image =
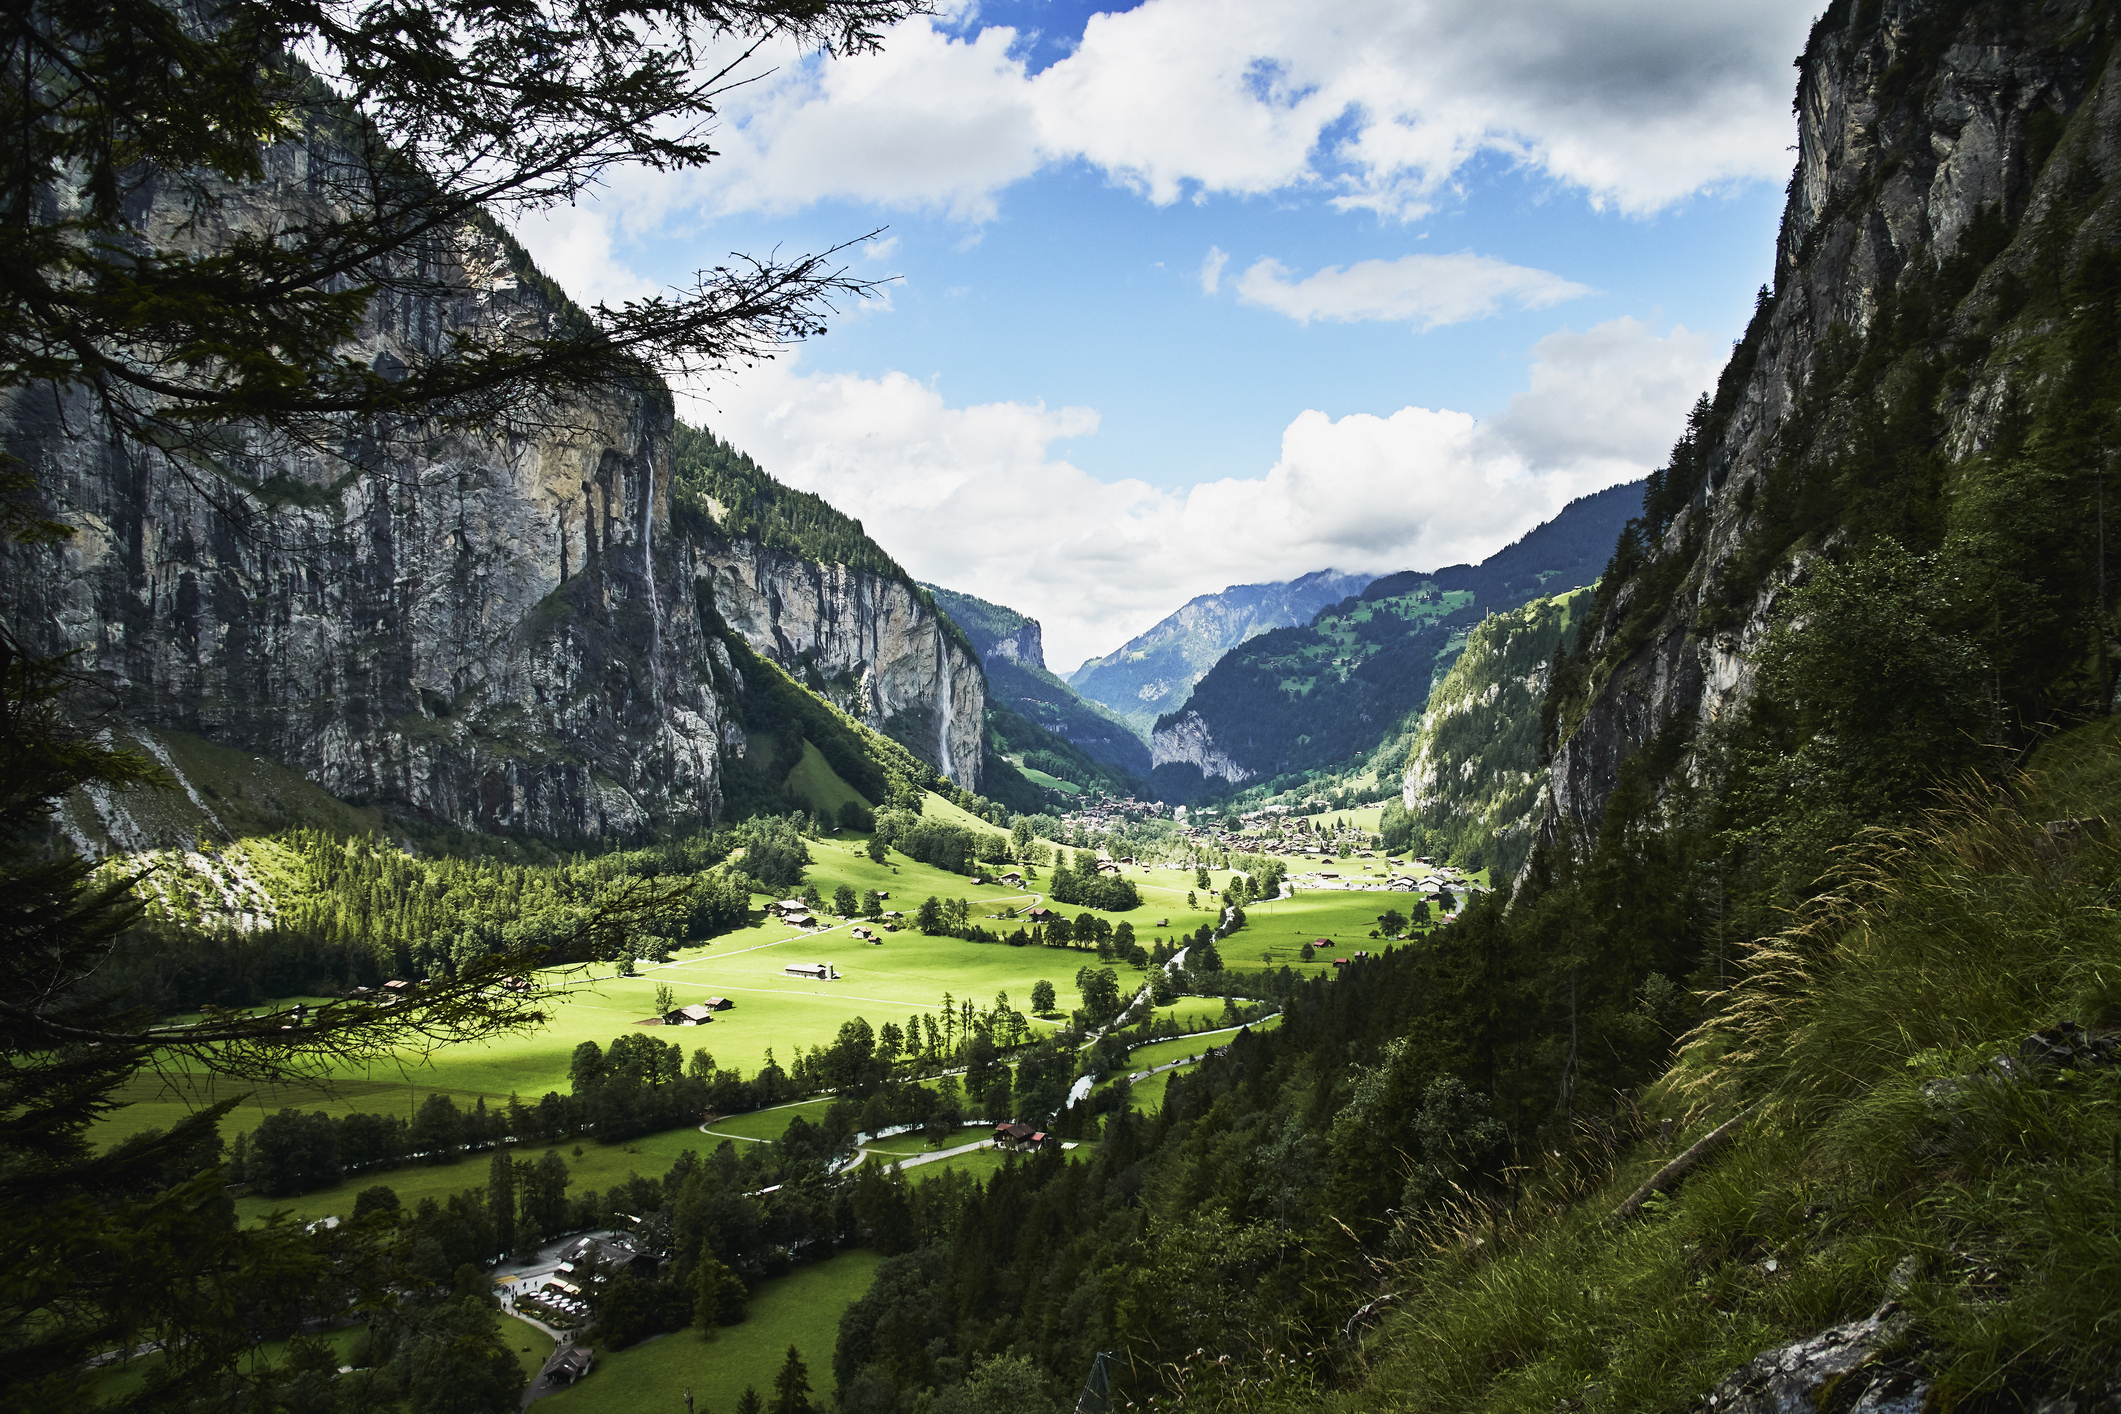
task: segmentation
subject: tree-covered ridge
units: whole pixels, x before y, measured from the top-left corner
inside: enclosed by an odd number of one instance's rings
[[[1474,868],[1490,867],[1513,876],[1532,848],[1546,775],[1540,740],[1540,717],[1555,653],[1595,594],[1585,587],[1491,616],[1470,630],[1463,650],[1432,692],[1411,741],[1405,781],[1408,838],[1387,844]]]
[[[899,580],[909,579],[896,561],[867,535],[860,521],[843,514],[818,495],[793,489],[774,479],[750,457],[708,431],[679,422],[674,435],[674,500],[679,510],[707,516],[727,534],[746,537],[812,562],[842,565]]]
[[[1353,599],[1319,613],[1309,626],[1270,630],[1226,654],[1195,688],[1185,710],[1199,713],[1210,724],[1217,746],[1255,774],[1272,778],[1340,765],[1375,745],[1388,726],[1426,701],[1438,657],[1450,643],[1453,630],[1469,626],[1475,615],[1471,591],[1445,591],[1424,579],[1388,597]],[[1157,720],[1160,731],[1178,719],[1176,714]]]
[[[1283,789],[1315,774],[1395,773],[1405,753],[1390,748],[1395,729],[1426,707],[1430,691],[1482,615],[1514,608],[1534,598],[1594,582],[1621,528],[1638,505],[1643,483],[1629,483],[1573,500],[1551,519],[1480,563],[1388,575],[1369,584],[1361,593],[1321,610],[1303,627],[1272,630],[1230,651],[1202,678],[1184,707],[1205,719],[1216,746],[1260,779],[1257,789]],[[1171,778],[1184,768],[1160,768],[1159,784],[1182,793],[1190,783]],[[1157,720],[1160,731],[1184,714],[1174,713]]]

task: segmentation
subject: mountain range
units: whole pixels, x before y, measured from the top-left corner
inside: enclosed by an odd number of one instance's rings
[[[1277,627],[1306,623],[1321,609],[1363,589],[1375,577],[1325,569],[1289,581],[1231,586],[1217,594],[1198,596],[1111,653],[1083,662],[1066,680],[1081,696],[1105,706],[1146,739],[1159,715],[1180,702],[1225,653],[1253,637]]]

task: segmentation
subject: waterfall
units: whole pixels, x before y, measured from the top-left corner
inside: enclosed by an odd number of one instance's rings
[[[954,767],[951,753],[950,732],[954,708],[954,689],[947,650],[947,642],[939,623],[936,630],[939,678],[938,692],[939,726],[939,768],[943,775],[954,780]]]
[[[660,688],[665,679],[661,642],[660,608],[653,561],[652,540],[653,505],[655,496],[653,463],[649,462],[644,476],[641,521],[644,575],[650,607],[651,643],[651,682]]]

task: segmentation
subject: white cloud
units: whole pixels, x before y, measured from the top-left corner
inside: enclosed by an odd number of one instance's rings
[[[1211,246],[1200,268],[1200,282],[1203,293],[1213,295],[1217,293],[1222,273],[1230,257],[1218,247]]]
[[[1343,269],[1331,266],[1298,281],[1289,281],[1287,268],[1271,258],[1251,265],[1236,282],[1242,301],[1271,309],[1308,324],[1312,320],[1410,322],[1422,330],[1488,316],[1506,304],[1521,309],[1543,308],[1590,292],[1588,288],[1547,271],[1515,265],[1493,258],[1466,253],[1440,256],[1413,254],[1393,260],[1363,260]]]
[[[1786,170],[1792,58],[1803,45],[1807,12],[1785,0],[1733,0],[1679,7],[1660,0],[1150,0],[1124,13],[1092,15],[1074,52],[1035,75],[1014,50],[1016,31],[995,25],[961,38],[952,21],[919,16],[894,28],[880,53],[829,62],[792,56],[775,75],[730,94],[717,164],[683,184],[712,209],[787,210],[830,197],[945,211],[975,222],[993,216],[997,192],[1047,165],[1082,160],[1160,204],[1194,192],[1255,194],[1308,187],[1347,205],[1407,218],[1430,208],[1476,155],[1496,152],[1628,212],[1650,212],[1721,183],[1779,177]]]
[[[804,375],[787,360],[765,366],[693,411],[787,482],[818,493],[854,517],[915,575],[1009,605],[1043,620],[1050,662],[1062,669],[1124,641],[1192,596],[1241,582],[1283,579],[1328,566],[1382,572],[1480,559],[1551,515],[1571,498],[1642,475],[1661,462],[1693,398],[1712,381],[1716,353],[1702,336],[1623,318],[1579,334],[1565,329],[1535,346],[1530,386],[1487,422],[1459,411],[1406,407],[1387,416],[1302,413],[1285,428],[1277,460],[1261,473],[1166,492],[1135,479],[1104,484],[1057,454],[1055,444],[1096,433],[1096,411],[1010,402],[953,408],[935,388],[905,376]]]
[[[888,261],[899,249],[902,241],[896,236],[889,236],[881,239],[864,242],[862,249],[864,258],[871,261]]]

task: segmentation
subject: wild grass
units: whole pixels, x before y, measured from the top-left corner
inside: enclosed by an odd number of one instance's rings
[[[1754,1353],[1899,1301],[1911,1324],[1899,1350],[1933,1380],[1933,1408],[2015,1408],[2026,1393],[2092,1388],[2121,1360],[2121,1065],[2033,1068],[2018,1057],[2025,1036],[2069,1021],[2097,1032],[2121,1028],[2121,834],[2121,756],[2113,723],[2100,723],[2058,743],[2004,789],[1960,788],[1911,831],[1872,834],[1850,848],[1830,891],[1752,952],[1743,975],[1644,1102],[1644,1126],[1592,1127],[1572,1153],[1538,1157],[1512,1200],[1466,1201],[1398,1232],[1400,1308],[1362,1352],[1356,1382],[1324,1403],[1362,1410],[1676,1409],[1693,1406]],[[1750,1105],[1739,1139],[1630,1223],[1612,1221],[1614,1207],[1678,1148]],[[1666,1117],[1680,1131],[1667,1145],[1645,1138]]]

